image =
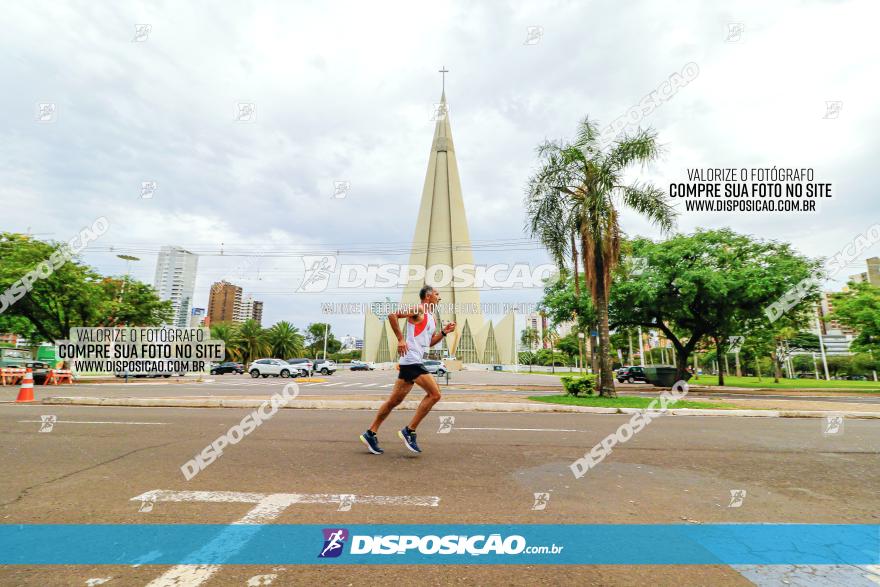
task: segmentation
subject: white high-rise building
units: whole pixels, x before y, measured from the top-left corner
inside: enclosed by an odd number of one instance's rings
[[[160,298],[172,302],[173,313],[170,325],[177,327],[185,327],[189,326],[198,262],[198,256],[180,247],[174,246],[163,246],[158,256],[154,283]]]
[[[242,297],[241,303],[237,314],[235,317],[234,322],[243,323],[248,320],[253,318],[254,304],[254,299],[252,295],[249,294]]]

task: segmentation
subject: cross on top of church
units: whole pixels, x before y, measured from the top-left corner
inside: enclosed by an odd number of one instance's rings
[[[445,68],[445,64],[440,71],[439,69],[438,72],[440,72],[442,76],[442,89],[445,93],[445,74],[449,72],[450,71]]]

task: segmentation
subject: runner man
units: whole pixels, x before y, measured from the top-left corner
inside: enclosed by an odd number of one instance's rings
[[[426,285],[419,291],[420,303],[414,308],[388,314],[391,327],[398,340],[399,368],[399,376],[389,398],[380,408],[371,426],[360,438],[372,454],[381,454],[385,451],[378,444],[377,432],[381,424],[406,397],[415,383],[425,391],[426,395],[420,403],[409,425],[398,432],[398,436],[402,439],[409,450],[416,453],[422,452],[416,441],[416,428],[432,408],[441,398],[439,386],[423,364],[425,354],[429,348],[437,344],[450,333],[454,331],[456,326],[454,322],[447,323],[441,330],[437,330],[432,310],[440,300],[439,294],[432,286]],[[406,317],[405,335],[401,332],[398,320]]]

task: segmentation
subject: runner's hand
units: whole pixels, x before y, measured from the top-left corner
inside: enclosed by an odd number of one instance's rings
[[[405,340],[400,340],[397,345],[398,351],[399,356],[405,356],[408,351],[408,347]]]
[[[454,322],[450,322],[446,324],[445,324],[442,331],[448,334],[454,331],[456,327],[456,323]]]

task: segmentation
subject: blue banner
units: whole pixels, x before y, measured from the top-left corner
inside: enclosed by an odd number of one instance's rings
[[[266,564],[542,564],[669,565],[740,564],[777,565],[880,564],[880,525],[746,524],[665,525],[256,525],[197,525],[175,524],[115,525],[57,525],[0,525],[0,564]]]

